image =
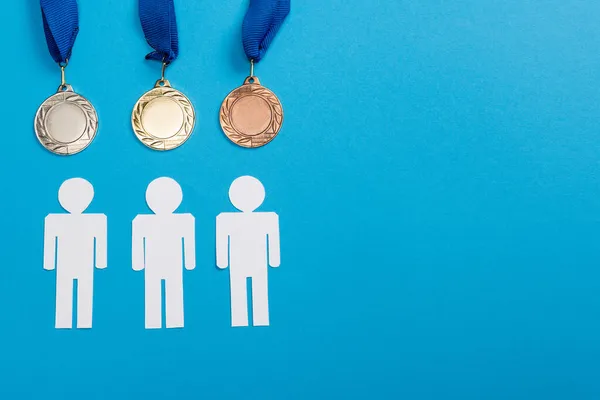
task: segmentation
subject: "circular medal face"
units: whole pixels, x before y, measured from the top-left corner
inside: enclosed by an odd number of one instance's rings
[[[60,87],[58,92],[44,101],[38,110],[35,119],[34,127],[37,138],[46,149],[56,154],[63,155],[72,155],[82,151],[91,143],[96,134],[98,126],[98,118],[95,109],[87,99],[73,92],[71,86],[67,85]]]
[[[195,112],[191,103],[187,97],[180,92],[172,88],[167,80],[159,80],[153,89],[143,95],[138,101],[134,108],[132,115],[132,124],[135,134],[142,143],[152,149],[162,151],[174,149],[180,146],[191,136],[195,123]]]
[[[261,85],[257,77],[248,77],[242,86],[231,92],[222,103],[220,114],[221,127],[228,138],[237,145],[249,148],[255,148],[263,146],[273,140],[280,130],[283,120],[283,111],[281,103],[275,94],[268,89]]]

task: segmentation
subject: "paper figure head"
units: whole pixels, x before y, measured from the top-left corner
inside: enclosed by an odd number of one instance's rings
[[[60,187],[58,195],[61,206],[68,212],[74,214],[80,214],[87,209],[94,197],[94,190],[92,184],[83,178],[74,178],[66,180]]]
[[[179,207],[183,199],[183,195],[181,187],[174,179],[166,177],[162,177],[156,179],[149,184],[146,193],[146,200],[149,207],[155,214],[171,214]]]
[[[265,189],[261,182],[256,178],[249,176],[243,176],[234,180],[234,181],[231,185],[229,192],[230,202],[239,210],[245,212],[252,212],[262,205],[265,198]]]

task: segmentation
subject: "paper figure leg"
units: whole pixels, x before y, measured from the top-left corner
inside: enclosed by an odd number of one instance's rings
[[[180,328],[184,327],[184,310],[183,287],[182,278],[168,278],[165,283],[166,321],[166,328]]]
[[[253,326],[269,326],[269,316],[268,293],[268,286],[267,273],[252,277],[252,295],[253,317]]]
[[[231,293],[231,310],[232,326],[237,327],[248,326],[248,314],[247,297],[246,276],[235,276],[233,273],[230,277]]]
[[[68,329],[72,328],[73,295],[73,279],[69,277],[62,277],[57,273],[56,290],[56,304],[55,327],[58,329]]]
[[[161,279],[151,278],[146,276],[145,285],[145,329],[160,329],[162,326],[162,318]]]
[[[81,277],[78,280],[77,294],[78,298],[77,307],[77,328],[92,328],[93,293],[93,276],[91,276]]]

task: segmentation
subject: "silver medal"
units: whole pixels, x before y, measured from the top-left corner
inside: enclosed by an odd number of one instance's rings
[[[98,126],[98,116],[92,104],[82,96],[74,92],[71,86],[65,83],[63,67],[63,82],[56,93],[44,101],[36,113],[34,127],[37,138],[46,149],[58,155],[71,155],[81,152],[92,142],[96,134]]]

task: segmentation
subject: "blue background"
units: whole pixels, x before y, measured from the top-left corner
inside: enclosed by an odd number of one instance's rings
[[[37,0],[10,0],[3,5],[2,174],[0,309],[0,399],[600,399],[600,176],[600,6],[597,1],[460,0],[294,1],[291,14],[256,73],[283,101],[286,117],[281,135],[265,148],[250,151],[233,146],[221,132],[217,117],[221,101],[249,73],[239,37],[247,1],[176,1],[182,49],[180,59],[167,71],[169,80],[191,98],[199,120],[193,138],[177,151],[157,154],[140,145],[130,129],[130,114],[135,101],[159,78],[160,65],[143,60],[149,50],[140,29],[135,1],[80,1],[81,29],[67,74],[69,82],[96,105],[101,122],[97,139],[85,152],[67,159],[51,155],[38,144],[33,132],[33,118],[39,104],[57,88],[61,74],[47,52]],[[232,211],[226,192],[233,179],[246,173],[262,179],[268,196],[263,208],[281,215],[282,267],[270,272],[271,328],[230,329],[228,273],[214,268],[214,218],[220,211]],[[185,198],[180,210],[197,216],[197,270],[185,273],[186,329],[144,331],[143,274],[132,271],[130,263],[131,219],[147,211],[143,191],[152,178],[171,175],[182,184]],[[42,270],[43,219],[47,213],[61,212],[56,193],[62,181],[77,175],[92,181],[97,193],[89,212],[106,212],[109,223],[109,269],[96,272],[93,330],[54,330],[54,273]]]

